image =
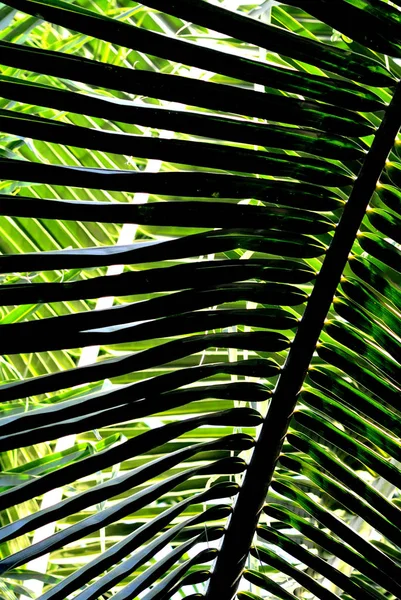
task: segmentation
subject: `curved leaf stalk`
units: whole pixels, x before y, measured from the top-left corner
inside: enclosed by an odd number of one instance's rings
[[[332,301],[363,218],[401,124],[401,83],[398,83],[392,99],[355,183],[337,228],[299,326],[290,351],[273,395],[267,416],[263,424],[259,438],[244,478],[243,486],[239,495],[221,547],[206,595],[209,600],[231,600],[236,593],[252,542],[259,518],[296,403]]]

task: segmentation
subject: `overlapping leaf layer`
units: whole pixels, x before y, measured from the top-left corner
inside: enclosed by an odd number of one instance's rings
[[[205,0],[148,0],[144,5],[125,1],[8,0],[0,9],[0,142],[0,243],[1,463],[0,592],[8,599],[162,599],[203,597],[215,600],[274,598],[365,599],[401,597],[400,490],[400,324],[401,164],[397,136],[401,121],[400,53],[401,13],[399,3],[371,0],[212,3]]]

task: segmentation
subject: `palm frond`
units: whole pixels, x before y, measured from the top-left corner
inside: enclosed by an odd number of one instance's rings
[[[1,98],[0,293],[1,370],[0,570],[8,597],[53,599],[142,598],[153,600],[203,597],[214,600],[273,598],[369,599],[401,597],[399,547],[400,512],[400,264],[401,166],[397,135],[401,124],[400,50],[401,14],[398,4],[377,0],[212,3],[204,0],[124,2],[8,0],[0,9]]]

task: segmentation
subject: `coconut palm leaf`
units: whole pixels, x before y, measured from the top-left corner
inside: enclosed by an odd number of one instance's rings
[[[254,3],[195,0],[128,2],[45,0],[8,0],[0,8],[0,177],[0,324],[1,374],[0,569],[4,598],[49,600],[113,598],[243,600],[266,598],[372,599],[401,597],[401,528],[400,326],[401,160],[398,137],[401,120],[400,52],[401,4],[382,0],[329,0]]]

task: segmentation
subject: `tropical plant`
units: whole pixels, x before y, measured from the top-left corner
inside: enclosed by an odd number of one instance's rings
[[[401,598],[400,252],[401,236],[401,156],[397,134],[401,124],[401,1],[369,0],[216,1],[202,0],[8,0],[0,6],[0,177],[0,348],[1,354],[0,597],[9,600],[36,598],[47,600],[114,598],[240,600],[312,598],[354,600]]]

